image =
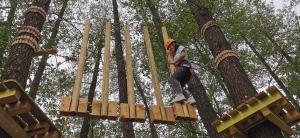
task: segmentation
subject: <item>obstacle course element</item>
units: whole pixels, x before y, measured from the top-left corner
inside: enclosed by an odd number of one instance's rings
[[[195,106],[188,104],[184,102],[176,102],[178,103],[173,103],[173,106],[172,104],[174,111],[176,121],[177,120],[187,120],[196,121],[197,119],[196,109]],[[162,33],[164,41],[168,39],[169,38],[168,35],[166,27],[162,27]],[[169,64],[170,73],[173,74],[175,70],[175,66],[173,64]],[[171,56],[170,53],[167,53],[167,58],[168,60],[172,58],[172,54]]]
[[[215,120],[212,124],[216,129],[218,133],[224,133],[229,136],[236,136],[238,137],[245,136],[245,134],[249,129],[265,120],[269,120],[271,122],[279,128],[284,132],[290,136],[294,131],[290,127],[296,123],[296,122],[300,121],[300,114],[296,111],[294,106],[287,100],[275,86],[272,86],[266,89],[267,92],[261,92],[254,96],[249,98],[245,102],[241,104],[235,109],[223,114],[219,119]]]
[[[155,106],[150,107],[150,112],[151,120],[153,123],[174,124],[175,122],[174,114],[173,109],[172,107],[164,107],[164,105],[161,94],[160,89],[160,85],[156,67],[153,54],[152,47],[152,46],[149,33],[148,28],[149,27],[145,26],[143,28],[145,43],[147,53],[150,66],[151,73],[152,77],[152,83],[154,88],[155,98],[156,96],[156,101],[158,105],[153,105]]]
[[[135,100],[133,82],[133,70],[132,66],[131,49],[130,37],[129,26],[127,22],[125,25],[125,39],[126,63],[126,69],[127,85],[128,103],[120,103],[120,120],[123,122],[133,121],[140,122],[144,122],[145,120],[145,112],[144,105],[140,104],[135,104]]]
[[[87,50],[88,40],[89,33],[90,27],[91,25],[89,20],[87,20],[86,19],[85,24],[83,39],[81,45],[79,60],[78,68],[75,80],[75,82],[73,90],[72,97],[63,97],[62,100],[62,105],[60,109],[60,114],[66,116],[73,115],[84,116],[88,113],[87,110],[87,106],[88,104],[86,99],[78,97],[80,96],[81,82],[82,80],[84,67]]]
[[[0,87],[0,106],[1,104],[0,111],[0,127],[6,131],[11,137],[21,137],[27,138],[36,136],[41,137],[45,137],[58,138],[62,136],[60,132],[43,112],[35,103],[26,93],[19,83],[15,80],[11,79],[12,80],[6,80],[1,82]]]
[[[102,86],[102,93],[101,100],[99,101],[94,100],[92,106],[92,110],[91,117],[94,119],[98,119],[100,118],[105,119],[116,120],[117,118],[117,102],[112,102],[114,101],[109,102],[108,100],[109,88],[109,77],[110,57],[110,44],[111,28],[111,24],[112,23],[108,22],[106,24],[105,42],[104,61],[103,81]]]

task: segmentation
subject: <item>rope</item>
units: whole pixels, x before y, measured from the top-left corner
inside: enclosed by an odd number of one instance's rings
[[[231,50],[225,50],[223,51],[216,56],[214,60],[215,63],[217,67],[218,67],[218,66],[225,58],[230,57],[238,57],[237,53],[235,51]]]
[[[24,33],[28,33],[33,35],[38,39],[40,39],[41,35],[39,30],[37,28],[30,26],[22,26],[19,32],[19,34]]]
[[[11,46],[13,46],[17,44],[25,44],[31,47],[35,50],[35,48],[36,48],[38,44],[36,40],[34,40],[36,39],[30,36],[25,36],[24,35],[16,37],[15,41],[13,42]]]
[[[43,8],[36,6],[32,6],[34,5],[30,6],[28,10],[24,13],[25,16],[29,13],[31,12],[40,14],[45,20],[46,18],[47,13]]]
[[[211,20],[211,21],[206,22],[202,27],[201,30],[203,37],[204,35],[208,28],[209,28],[213,26],[217,26],[218,28],[218,26],[215,22]]]

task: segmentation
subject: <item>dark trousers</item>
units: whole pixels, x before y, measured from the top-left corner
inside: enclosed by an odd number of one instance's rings
[[[182,66],[179,67],[175,69],[177,70],[172,74],[170,81],[171,82],[171,86],[176,93],[176,94],[183,93],[186,98],[188,98],[190,95],[184,91],[183,92],[183,88],[190,79],[191,75],[191,73],[190,68]]]

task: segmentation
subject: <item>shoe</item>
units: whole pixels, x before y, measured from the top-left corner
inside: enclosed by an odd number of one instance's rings
[[[192,105],[196,104],[196,101],[195,100],[192,96],[188,98],[187,103],[191,104]]]
[[[180,102],[187,100],[186,99],[183,94],[177,94],[175,98],[176,99],[173,99],[171,103]]]

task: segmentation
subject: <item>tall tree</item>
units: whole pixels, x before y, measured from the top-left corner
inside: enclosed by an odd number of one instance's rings
[[[92,103],[95,94],[95,90],[97,83],[97,78],[99,70],[99,66],[101,57],[101,53],[103,46],[101,37],[101,33],[100,32],[99,38],[100,38],[98,43],[96,43],[97,51],[95,60],[95,64],[92,77],[92,81],[89,89],[88,96],[88,103]],[[81,129],[80,134],[80,138],[87,138],[88,136],[90,125],[90,117],[88,116],[83,118],[85,119],[84,120]],[[90,113],[91,111],[91,104],[89,104],[87,109]]]
[[[118,5],[116,0],[112,0],[113,8],[114,21],[115,35],[115,48],[117,67],[118,80],[119,92],[119,97],[120,103],[128,103],[127,88],[127,84],[125,67],[125,63],[123,55],[123,50],[121,42],[121,36],[120,29],[121,29],[120,25],[118,9]],[[126,138],[134,138],[135,136],[132,122],[121,122],[121,128],[123,132],[123,137]]]
[[[13,44],[10,48],[9,53],[9,55],[5,64],[4,69],[2,76],[2,80],[11,79],[16,79],[21,85],[25,90],[26,84],[26,82],[29,74],[29,70],[31,63],[33,55],[35,49],[33,48],[37,47],[37,43],[27,44],[20,42],[22,41],[17,41],[17,40],[25,37],[35,41],[38,42],[40,37],[40,33],[36,34],[30,33],[31,32],[26,32],[22,31],[24,32],[20,32],[16,35],[16,39]],[[41,32],[43,26],[45,21],[51,0],[35,0],[32,5],[31,7],[25,15],[25,19],[22,26],[23,28],[29,26],[30,26]],[[32,12],[30,9],[36,8],[36,7],[40,9],[40,13],[36,12]],[[5,138],[7,135],[2,131],[4,130],[0,129],[0,134],[3,134]]]
[[[18,0],[10,0],[10,9],[7,17],[5,22],[3,23],[4,24],[0,23],[0,31],[1,29],[0,36],[0,72],[2,71],[4,62],[3,60],[4,60],[5,51],[7,47],[8,43],[9,45],[9,40],[12,34],[12,31],[13,23],[16,11],[18,3]]]
[[[40,84],[43,74],[44,71],[47,64],[47,61],[49,57],[49,55],[43,55],[40,62],[39,63],[38,68],[34,76],[34,78],[31,85],[30,89],[29,94],[33,99],[35,99],[37,94],[38,88]],[[54,47],[55,41],[56,38],[59,31],[59,27],[64,15],[65,11],[67,7],[68,0],[63,0],[63,4],[61,9],[58,15],[57,20],[56,19],[53,29],[52,27],[52,32],[47,44],[43,47],[46,49]]]
[[[235,105],[237,105],[242,102],[242,100],[248,97],[254,96],[256,93],[255,89],[248,77],[246,73],[240,64],[238,58],[233,56],[234,57],[228,57],[224,60],[218,65],[218,69],[219,69],[232,98]],[[209,46],[210,50],[212,54],[215,58],[220,53],[225,50],[231,50],[231,47],[220,28],[216,25],[212,25],[206,29],[204,27],[203,37],[207,42]],[[190,8],[191,12],[192,12],[200,30],[200,32],[205,24],[206,26],[208,22],[213,22],[212,14],[209,10],[204,4],[203,1],[193,0],[185,0]],[[265,121],[258,125],[252,128],[248,132],[248,136],[251,137],[261,138],[270,136],[277,137],[283,137],[279,128],[274,125],[268,121]]]

